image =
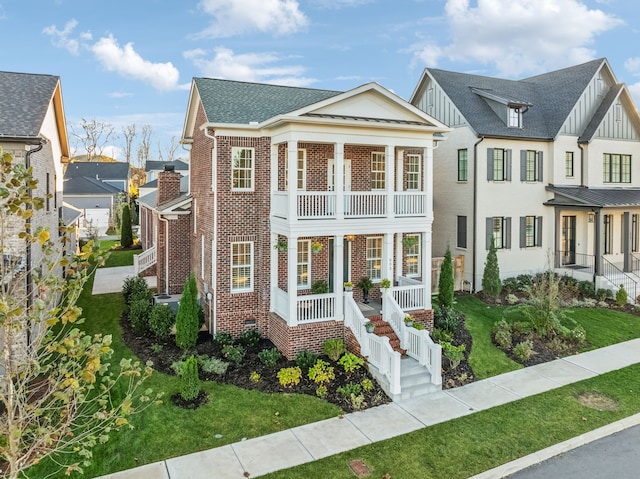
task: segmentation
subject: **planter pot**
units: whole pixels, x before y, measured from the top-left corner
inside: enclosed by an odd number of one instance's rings
[[[344,287],[344,290],[348,292],[351,292],[353,289],[353,287]]]
[[[373,333],[375,328],[375,326],[367,327],[369,326],[365,327],[368,334],[369,333]]]
[[[364,304],[368,304],[369,302],[369,291],[367,290],[363,290],[363,302]]]
[[[413,325],[413,321],[405,321],[405,325],[408,327],[412,327]]]

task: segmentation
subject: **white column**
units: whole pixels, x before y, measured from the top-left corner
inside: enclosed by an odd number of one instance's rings
[[[395,145],[387,145],[385,151],[385,181],[387,200],[387,206],[386,217],[393,217],[395,208],[394,203],[394,192],[395,154]]]
[[[271,176],[270,181],[271,193],[272,193],[278,190],[279,169],[278,168],[278,144],[271,144],[270,150],[270,154]]]
[[[297,166],[298,150],[297,141],[287,141],[287,155],[288,187],[288,205],[289,215],[288,219],[290,223],[297,221],[297,205],[298,201],[297,196]]]
[[[287,269],[287,280],[288,302],[288,306],[289,312],[287,322],[289,326],[297,326],[297,255],[298,251],[297,246],[297,236],[291,236],[287,238],[288,242],[287,256],[288,260]]]
[[[270,289],[269,287],[270,295],[270,310],[271,312],[275,311],[275,302],[276,294],[278,287],[278,252],[273,246],[276,244],[278,236],[275,232],[271,232],[270,237],[270,243],[269,247],[270,257]]]
[[[427,230],[421,233],[421,270],[422,282],[424,286],[425,305],[425,309],[432,309],[431,300],[431,293],[432,289],[431,282],[432,275],[431,274],[431,253],[432,249],[431,240],[431,226],[429,226]]]
[[[336,235],[334,238],[334,276],[333,280],[334,288],[334,293],[336,297],[336,301],[334,315],[336,321],[344,321],[344,312],[343,308],[344,300],[343,284],[344,280],[344,235]]]
[[[397,281],[402,274],[403,268],[403,251],[404,253],[402,242],[402,235],[403,234],[399,233],[395,235],[395,260],[396,268],[393,280]]]
[[[428,219],[433,220],[433,148],[424,148],[423,155],[423,190],[425,193],[425,212]]]
[[[336,218],[339,220],[344,218],[344,143],[335,143],[334,146],[334,192],[336,195]]]
[[[381,278],[386,278],[390,279],[394,277],[393,266],[394,257],[393,253],[394,245],[394,233],[385,233],[383,239],[382,265]]]
[[[398,171],[398,174],[396,178],[396,191],[399,192],[403,191],[403,181],[404,161],[404,149],[399,149],[396,156],[397,160],[396,161],[396,171]]]

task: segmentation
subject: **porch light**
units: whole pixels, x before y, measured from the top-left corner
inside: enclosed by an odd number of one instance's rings
[[[595,219],[595,213],[593,212],[589,212],[588,215],[588,223],[594,223]]]
[[[347,234],[349,235],[345,235],[345,239],[349,242],[351,242],[355,239],[355,235],[351,234]]]

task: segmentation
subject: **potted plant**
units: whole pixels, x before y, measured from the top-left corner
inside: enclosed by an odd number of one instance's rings
[[[329,292],[329,289],[327,281],[323,280],[317,280],[312,284],[311,289],[312,293],[315,294],[325,294]]]
[[[371,322],[366,322],[365,325],[364,325],[367,332],[368,333],[373,333],[375,328],[375,325]]]
[[[314,254],[316,254],[320,252],[323,248],[323,246],[321,242],[317,241],[312,241],[311,244],[311,249]]]
[[[373,288],[373,284],[371,280],[368,276],[362,276],[356,285],[356,287],[362,290],[363,294],[363,303],[367,304],[369,301],[368,297],[369,295],[369,291]]]
[[[418,237],[413,235],[409,236],[406,236],[402,241],[403,244],[406,249],[412,248],[414,246],[418,243]]]
[[[353,287],[353,283],[351,281],[347,281],[343,283],[344,289],[346,291],[352,291]]]
[[[380,283],[380,287],[385,290],[389,289],[391,287],[391,283],[389,279],[387,278],[383,278]]]
[[[274,246],[274,248],[281,252],[286,251],[288,247],[288,243],[286,239],[281,239],[283,238],[279,239],[278,239],[277,243]]]
[[[404,322],[407,327],[412,327],[414,323],[414,319],[411,315],[407,314],[404,318]]]

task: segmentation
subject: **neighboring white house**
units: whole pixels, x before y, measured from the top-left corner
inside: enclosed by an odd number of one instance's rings
[[[453,129],[434,153],[434,196],[433,255],[442,255],[448,244],[454,255],[465,255],[465,278],[475,290],[480,290],[484,265],[491,240],[495,241],[502,278],[541,271],[551,263],[582,279],[598,278],[598,286],[616,287],[623,281],[634,299],[640,222],[640,117],[626,85],[618,83],[606,58],[517,81],[479,76],[427,68],[424,72],[411,98],[412,103]]]

